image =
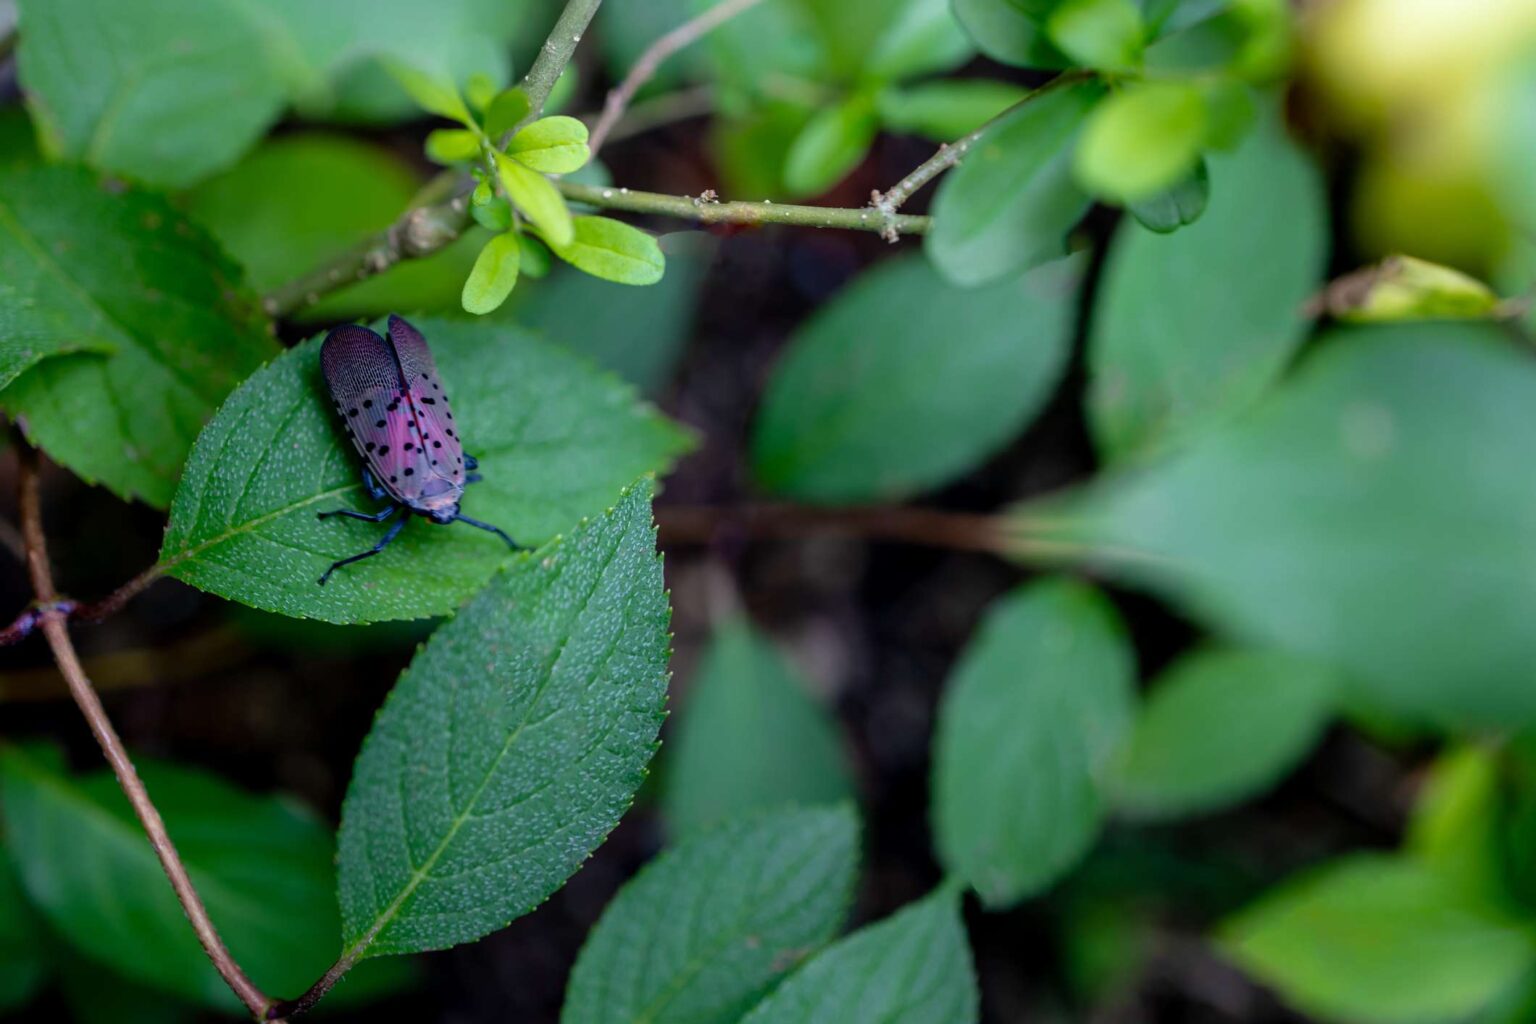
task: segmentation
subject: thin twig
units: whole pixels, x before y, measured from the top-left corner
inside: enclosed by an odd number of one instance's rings
[[[746,225],[782,224],[807,227],[870,231],[893,230],[902,235],[925,234],[931,227],[931,219],[925,216],[897,215],[887,220],[871,209],[841,208],[763,202],[719,201],[708,194],[698,197],[677,196],[622,188],[587,185],[563,180],[554,183],[566,198],[602,208],[683,218],[705,224],[728,223]]]
[[[19,503],[29,571],[39,604],[40,623],[64,679],[146,833],[152,847],[203,948],[224,981],[257,1020],[265,1020],[272,1001],[248,978],[224,945],[171,840],[161,818],[80,663],[69,636],[64,615],[55,607],[58,600],[48,559],[42,523],[35,451],[24,447],[19,450]]]
[[[36,603],[24,611],[8,626],[0,630],[0,647],[12,645],[28,637],[42,621],[42,612],[46,610],[65,619],[90,624],[98,623],[115,614],[162,576],[164,571],[158,564],[142,572],[101,600],[90,604],[82,604],[69,599],[56,599],[45,607]]]
[[[756,5],[762,0],[724,0],[656,39],[639,57],[619,85],[608,93],[602,113],[590,133],[588,144],[591,154],[595,157],[638,90],[655,75],[661,64],[674,54],[690,45],[729,20]]]
[[[298,1016],[311,1010],[357,962],[363,950],[359,947],[349,951],[339,959],[300,997],[273,1005],[268,1011],[268,1020],[275,1023],[284,1019]]]
[[[601,0],[567,0],[554,26],[521,84],[522,89],[529,96],[531,108],[526,120],[534,119],[540,115],[551,91],[570,61],[577,46],[600,5]]]

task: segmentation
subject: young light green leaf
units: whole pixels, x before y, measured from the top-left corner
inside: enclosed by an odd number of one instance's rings
[[[1203,213],[1207,204],[1210,186],[1206,161],[1199,159],[1192,173],[1180,182],[1144,200],[1128,204],[1127,211],[1144,227],[1157,234],[1167,234],[1195,222]]]
[[[238,1003],[207,960],[113,776],[108,771],[70,779],[32,754],[8,747],[0,752],[0,793],[8,843],[28,895],[53,928],[84,954],[141,983],[217,1008],[238,1009]],[[184,768],[136,759],[137,766],[222,937],[253,980],[268,991],[302,991],[334,958],[340,923],[333,897],[333,845],[326,826],[282,800],[249,795],[207,775]]]
[[[1107,98],[1090,116],[1074,155],[1074,172],[1079,183],[1090,193],[1122,204],[1145,200],[1180,181],[1192,172],[1205,139],[1207,121],[1203,91],[1191,84],[1172,81],[1154,81],[1131,85]]]
[[[644,481],[629,490],[614,509],[532,554],[519,557],[429,641],[397,684],[364,743],[344,805],[339,836],[340,895],[346,957],[365,957],[438,949],[479,938],[538,905],[570,876],[615,826],[642,780],[662,720],[667,678],[669,614],[650,510],[651,484]]]
[[[422,617],[451,612],[490,577],[508,553],[496,538],[480,531],[412,521],[392,546],[354,571],[342,570],[323,589],[313,582],[331,561],[364,549],[377,539],[378,529],[344,520],[319,521],[315,513],[338,507],[373,510],[362,489],[357,457],[342,434],[318,371],[319,337],[291,349],[237,390],[201,436],[171,511],[160,562],[166,572],[194,586],[261,609],[343,623]],[[589,364],[505,323],[417,319],[415,323],[429,340],[469,453],[479,458],[484,480],[466,492],[465,513],[499,525],[524,544],[538,544],[610,504],[625,484],[645,472],[660,470],[689,446],[688,436],[638,400],[628,386],[595,371]]]
[[[753,432],[752,451],[754,474],[766,488],[801,500],[828,503],[893,500],[959,477],[1001,447],[1035,415],[1053,390],[1066,361],[1081,262],[1065,261],[979,289],[967,290],[949,284],[915,254],[885,263],[867,272],[817,312],[795,335],[768,383]]]
[[[509,232],[513,229],[514,220],[510,203],[502,196],[489,196],[485,202],[472,202],[470,206],[471,214],[475,221],[483,227],[498,234]]]
[[[1220,944],[1228,956],[1299,1009],[1320,1018],[1376,1024],[1402,1024],[1467,1019],[1499,996],[1536,965],[1536,946],[1527,928],[1463,894],[1430,869],[1405,859],[1363,854],[1333,862],[1273,891],[1221,927]]]
[[[1122,224],[1112,243],[1096,301],[1089,337],[1089,422],[1100,450],[1112,458],[1185,440],[1249,404],[1276,380],[1309,330],[1301,308],[1322,280],[1327,256],[1327,206],[1322,181],[1312,164],[1286,139],[1279,125],[1270,121],[1254,132],[1236,154],[1211,156],[1216,192],[1199,222],[1163,238],[1130,223]]]
[[[839,182],[862,161],[879,129],[872,95],[860,92],[814,114],[793,141],[786,154],[783,175],[784,186],[793,194],[803,196],[818,195]]]
[[[15,873],[10,853],[0,844],[0,1012],[12,1010],[27,1003],[47,979],[50,969],[44,945],[40,940],[43,926],[25,897]]]
[[[588,130],[582,122],[572,117],[559,115],[540,119],[526,126],[513,137],[507,152],[526,166],[541,173],[558,174],[573,173],[585,165],[590,155],[587,144]]]
[[[464,96],[473,109],[483,114],[500,94],[496,81],[491,75],[478,70],[469,76],[464,85]]]
[[[476,128],[476,124],[454,82],[446,75],[426,71],[402,60],[391,59],[384,62],[389,72],[423,110],[442,117],[457,121],[472,130]]]
[[[620,284],[635,285],[650,285],[662,279],[665,269],[665,258],[655,238],[647,233],[622,222],[599,216],[581,216],[573,218],[571,240],[564,244],[550,243],[556,255],[587,274]]]
[[[1536,659],[1536,634],[1523,625],[1536,618],[1528,553],[1536,549],[1536,520],[1524,512],[1536,502],[1536,477],[1524,471],[1528,456],[1519,438],[1536,435],[1536,369],[1493,326],[1459,322],[1349,328],[1322,338],[1315,356],[1263,405],[1204,434],[1159,463],[1115,476],[1041,514],[1039,540],[1076,543],[1091,562],[1107,551],[1123,555],[1103,562],[1110,571],[1166,592],[1218,631],[1252,645],[1292,651],[1336,666],[1385,712],[1445,723],[1525,723],[1536,715],[1536,690],[1520,682]]]
[[[526,166],[506,154],[498,152],[496,158],[499,177],[511,201],[528,219],[550,245],[557,249],[571,244],[574,239],[572,218],[563,198],[548,178]]]
[[[477,132],[467,129],[435,129],[428,134],[425,144],[426,157],[436,163],[446,165],[478,159],[481,151],[481,137]]]
[[[1507,822],[1505,779],[1501,777],[1499,760],[1490,749],[1472,745],[1451,747],[1435,759],[1420,789],[1405,835],[1405,852],[1475,898],[1493,903],[1509,899],[1508,887],[1505,883],[1501,827]]]
[[[803,1024],[810,1021],[885,1021],[894,1024],[974,1024],[980,1013],[975,975],[956,894],[942,889],[882,921],[863,928],[821,952],[782,983],[743,1020],[741,1024]]]
[[[696,676],[689,686],[683,709],[672,724],[663,775],[662,808],[672,834],[690,833],[747,811],[794,803],[831,803],[854,793],[846,755],[832,715],[807,694],[806,685],[778,651],[745,620],[737,619],[717,627]]]
[[[1102,94],[1102,87],[1093,82],[1083,82],[1047,91],[999,120],[971,148],[965,159],[943,179],[934,203],[934,228],[926,238],[925,251],[936,266],[955,283],[969,287],[998,280],[1066,254],[1066,235],[1086,211],[1090,201],[1071,179],[1070,145]]]
[[[131,190],[108,189],[78,168],[8,164],[0,167],[0,298],[5,312],[0,313],[0,380],[11,378],[0,399],[6,412],[23,420],[30,440],[89,482],[100,482],[124,498],[165,506],[199,427],[237,383],[278,350],[255,296],[244,286],[240,272],[208,236],[162,199]],[[73,348],[104,350],[112,354],[55,354]]]
[[[1070,67],[1073,61],[1052,44],[1042,21],[1052,7],[1048,0],[952,0],[954,15],[979,49],[994,60],[1014,66],[1042,69],[1060,69]]]
[[[792,810],[740,819],[691,839],[658,857],[616,895],[590,934],[572,971],[561,1024],[607,1024],[682,1019],[697,1024],[735,1024],[779,978],[835,935],[848,909],[858,861],[858,822],[851,809],[846,807]]]
[[[504,303],[516,285],[521,257],[519,239],[514,232],[509,231],[492,237],[485,245],[463,287],[462,306],[466,312],[482,315],[492,312]]]
[[[1103,815],[1102,782],[1116,748],[1131,726],[1134,713],[1134,662],[1127,640],[1109,602],[1082,584],[1053,579],[1020,589],[993,606],[954,670],[941,703],[935,738],[932,826],[941,859],[951,873],[971,885],[989,908],[1008,907],[1049,885],[1082,856],[1098,833]]]
[[[890,87],[877,94],[877,106],[881,122],[887,130],[920,135],[937,142],[948,143],[975,130],[1028,95],[1028,90],[1016,84],[988,79],[944,79],[903,87]]]
[[[1117,807],[1137,817],[1162,819],[1215,810],[1258,795],[1289,771],[1309,752],[1328,722],[1338,681],[1330,670],[1287,655],[1264,652],[1212,650],[1181,658],[1155,682],[1129,741],[1118,759],[1113,793]]]
[[[1048,16],[1046,26],[1051,39],[1060,50],[1084,66],[1109,71],[1132,69],[1139,64],[1146,31],[1140,11],[1132,0],[1060,0]]]
[[[531,112],[531,102],[526,92],[520,87],[514,87],[498,93],[486,109],[484,125],[486,133],[493,139],[498,139],[517,125]]]

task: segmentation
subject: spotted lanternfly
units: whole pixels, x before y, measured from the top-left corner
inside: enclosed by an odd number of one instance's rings
[[[466,485],[480,481],[476,459],[464,453],[447,397],[424,336],[400,316],[390,315],[387,338],[362,326],[348,325],[331,330],[321,347],[322,371],[347,434],[364,460],[363,479],[370,497],[391,502],[388,507],[372,515],[345,509],[318,513],[321,519],[338,516],[382,524],[403,509],[442,525],[458,521],[496,534],[515,550],[517,545],[502,529],[460,514],[460,504]],[[322,586],[337,568],[376,555],[397,537],[407,520],[402,515],[370,550],[334,562],[318,580]]]

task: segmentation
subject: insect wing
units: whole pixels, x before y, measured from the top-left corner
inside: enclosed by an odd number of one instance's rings
[[[405,473],[414,464],[417,446],[412,441],[415,435],[406,403],[402,401],[401,370],[389,342],[374,331],[354,325],[335,328],[324,341],[321,352],[322,370],[337,410],[346,425],[347,434],[380,483],[395,499],[409,504],[417,495],[417,472]]]
[[[424,336],[403,318],[392,314],[388,322],[390,339],[399,358],[419,434],[418,443],[425,454],[428,474],[445,478],[458,487],[462,487],[464,479],[462,446],[448,398]]]

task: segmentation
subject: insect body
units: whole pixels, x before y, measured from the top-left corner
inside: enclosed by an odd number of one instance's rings
[[[371,497],[391,502],[384,510],[371,514],[344,509],[319,513],[320,519],[336,516],[382,523],[404,510],[443,524],[459,521],[496,534],[515,550],[517,544],[498,527],[461,515],[460,504],[466,485],[479,481],[476,459],[464,453],[445,391],[423,335],[400,316],[390,315],[387,338],[359,325],[345,325],[331,331],[320,348],[323,374],[346,431],[364,461],[364,483]],[[376,555],[398,536],[406,521],[402,515],[370,550],[334,562],[318,580],[322,586],[338,567]]]

